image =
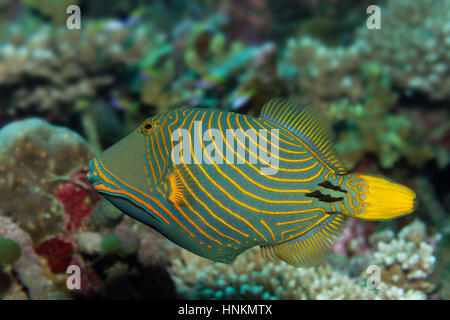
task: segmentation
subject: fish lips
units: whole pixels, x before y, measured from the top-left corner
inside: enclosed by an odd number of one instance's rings
[[[102,190],[99,187],[100,184],[103,184],[103,182],[96,168],[95,163],[99,161],[98,157],[94,157],[89,163],[88,181],[89,181],[96,191],[100,193],[101,194],[103,194]]]

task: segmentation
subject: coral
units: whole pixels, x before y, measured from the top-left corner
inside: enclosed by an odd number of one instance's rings
[[[156,66],[149,66],[143,69],[143,77],[141,93],[141,102],[146,105],[152,106],[156,108],[155,114],[167,110],[175,106],[181,102],[183,98],[182,96],[184,91],[183,88],[178,88],[174,83],[177,75],[175,71],[174,60],[168,59]],[[158,60],[155,60],[155,65]]]
[[[227,95],[236,88],[236,84],[235,79],[238,78],[248,71],[248,63],[258,50],[256,47],[246,46],[240,41],[230,39],[224,32],[229,22],[221,15],[215,15],[210,18],[200,23],[188,24],[179,32],[178,38],[181,39],[175,43],[184,53],[184,63],[187,76],[180,78],[178,86],[189,88],[191,92],[185,94],[184,100],[194,105],[217,107],[221,105],[221,100],[227,100]],[[221,107],[227,107],[226,103]]]
[[[389,285],[396,286],[405,290],[411,289],[418,290],[428,293],[432,291],[434,287],[429,280],[429,275],[432,273],[436,258],[433,254],[433,247],[429,244],[425,242],[425,225],[417,219],[411,224],[405,227],[399,232],[398,239],[394,239],[388,243],[382,242],[378,242],[378,250],[374,255],[374,263],[380,267],[383,282]]]
[[[151,42],[158,38],[150,24],[140,25],[112,20],[98,21],[83,20],[82,30],[69,30],[65,27],[53,27],[30,18],[23,22],[11,23],[6,30],[0,49],[0,96],[2,103],[0,114],[3,123],[8,120],[30,114],[38,115],[49,120],[57,119],[59,123],[78,121],[95,148],[99,149],[95,128],[92,109],[96,107],[101,99],[108,101],[118,97],[124,99],[134,95],[129,84],[133,78],[139,76],[138,70],[132,68],[143,58],[145,50],[152,49]]]
[[[370,228],[367,225],[356,219],[350,219],[346,222],[343,234],[336,241],[332,251],[335,253],[350,256],[364,253],[369,247],[368,241],[368,237],[371,232]]]
[[[386,244],[380,241],[378,251],[374,251],[366,258],[365,263],[376,264],[381,268],[382,281],[378,290],[372,290],[365,286],[366,272],[361,273],[362,282],[352,278],[344,272],[335,270],[328,263],[314,268],[294,268],[280,261],[268,261],[260,255],[257,248],[252,249],[241,255],[230,265],[215,263],[194,255],[183,250],[182,255],[172,263],[170,271],[179,292],[185,297],[195,299],[213,298],[218,299],[425,299],[431,288],[427,278],[431,271],[434,260],[432,253],[432,247],[424,242],[423,224],[416,222],[401,230],[397,238]],[[398,268],[393,266],[399,266],[405,281],[396,280],[398,275]],[[418,241],[418,245],[410,240]]]
[[[227,34],[233,38],[238,38],[248,43],[253,43],[264,38],[270,31],[272,27],[271,14],[269,7],[269,1],[265,0],[256,1],[252,0],[228,0],[224,1],[219,1],[219,11],[227,17],[229,26],[227,29]]]
[[[7,238],[0,237],[0,264],[8,264],[10,265],[14,263],[20,258],[21,252],[21,248],[19,244],[15,241]]]
[[[155,266],[165,266],[170,264],[177,259],[182,253],[182,249],[153,230],[142,224],[137,224],[135,226],[140,238],[140,246],[138,252],[138,258],[144,267]]]
[[[100,201],[100,197],[88,182],[87,177],[88,170],[82,169],[71,174],[69,180],[61,182],[55,191],[54,195],[57,200],[63,204],[66,220],[65,227],[68,232],[80,228],[84,220],[86,220],[98,205]]]
[[[79,252],[91,255],[97,255],[101,253],[101,246],[103,238],[99,233],[90,231],[84,232],[78,232],[75,236],[75,243],[76,243],[75,247]]]
[[[219,82],[226,77],[229,72],[233,72],[235,68],[245,64],[249,57],[243,43],[238,41],[227,41],[226,35],[219,30],[215,30],[216,22],[214,19],[219,19],[215,17],[213,19],[205,21],[204,23],[194,24],[190,33],[186,40],[186,49],[184,57],[186,65],[204,78],[208,76],[214,80]],[[217,26],[221,27],[220,21]]]
[[[0,236],[14,240],[20,245],[22,253],[20,257],[12,266],[12,270],[7,271],[11,282],[12,289],[15,293],[11,293],[13,298],[19,296],[23,298],[40,299],[48,299],[56,290],[51,280],[50,280],[46,266],[35,252],[31,238],[16,224],[9,218],[0,216]],[[18,279],[20,279],[20,284],[15,283],[15,277],[11,276],[13,271],[17,274]]]
[[[114,231],[114,235],[116,236],[119,241],[118,251],[120,255],[124,256],[128,256],[136,253],[139,251],[141,244],[141,236],[138,231],[136,227],[136,222],[130,219],[123,219],[120,224],[117,225]]]
[[[357,43],[349,47],[343,47],[331,48],[326,46],[319,41],[309,37],[302,37],[297,39],[293,38],[289,39],[287,45],[280,68],[280,73],[285,77],[286,83],[290,83],[290,91],[297,95],[300,94],[307,98],[316,106],[320,106],[330,102],[346,98],[353,102],[357,101],[363,97],[364,91],[364,85],[360,76],[362,61],[360,55],[360,45]]]
[[[73,214],[70,218],[55,196],[55,192],[60,188],[61,183],[64,187],[70,181],[70,185],[77,182],[71,180],[70,176],[75,172],[78,180],[81,170],[86,167],[92,155],[87,145],[81,137],[68,129],[51,125],[41,119],[34,118],[25,120],[14,122],[2,128],[0,132],[0,215],[11,217],[22,228],[29,233],[35,243],[39,244],[52,237],[64,232],[64,220],[73,218]],[[80,195],[76,191],[69,196]],[[87,191],[93,189],[85,185]],[[95,201],[91,201],[91,205],[95,206]]]
[[[432,100],[448,99],[450,95],[450,81],[448,76],[450,60],[450,23],[450,2],[443,0],[425,0],[417,4],[407,0],[388,1],[386,6],[382,8],[382,28],[378,30],[370,30],[361,26],[357,42],[361,42],[362,57],[370,61],[377,61],[386,66],[390,76],[397,86],[403,89],[407,96],[411,91],[418,91],[425,94]]]
[[[422,143],[426,130],[422,130],[418,127],[406,116],[394,113],[397,97],[390,87],[389,81],[385,73],[376,65],[366,65],[364,69],[364,84],[366,82],[365,99],[358,103],[350,103],[347,99],[330,104],[328,108],[328,114],[334,124],[336,135],[335,149],[339,156],[349,168],[354,168],[358,162],[362,161],[367,154],[376,154],[379,166],[383,168],[391,168],[401,159],[406,159],[411,166],[420,167],[427,161],[437,157],[440,152],[439,149],[427,143]]]
[[[47,258],[48,265],[53,273],[65,273],[72,260],[73,251],[73,247],[72,243],[64,241],[60,236],[53,238],[48,240],[40,244],[36,249],[36,253]]]
[[[266,43],[260,47],[253,57],[249,70],[240,77],[240,83],[236,89],[231,93],[227,99],[227,103],[233,111],[243,112],[258,116],[263,105],[272,98],[276,96],[286,96],[288,91],[282,79],[278,74],[277,66],[278,56],[278,51],[274,43]]]
[[[24,0],[24,1],[28,7],[38,12],[44,16],[48,18],[54,23],[60,25],[64,24],[67,18],[66,11],[67,7],[71,5],[77,5],[79,4],[77,0],[38,0],[40,1],[34,0]]]
[[[162,44],[149,53],[141,64],[143,76],[141,80],[141,102],[156,109],[156,113],[169,109],[182,103],[194,106],[211,107],[218,107],[235,110],[239,109],[246,103],[245,110],[257,110],[272,96],[287,93],[286,87],[276,73],[277,51],[273,44],[267,44],[260,47],[246,46],[240,41],[232,39],[225,33],[231,22],[219,14],[197,23],[187,20],[180,23],[173,33],[174,38],[171,43]],[[178,52],[183,52],[181,59]]]

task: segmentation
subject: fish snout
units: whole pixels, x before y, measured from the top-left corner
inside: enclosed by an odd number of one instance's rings
[[[89,166],[88,179],[89,183],[91,183],[93,187],[97,190],[97,187],[96,187],[101,181],[101,180],[97,171],[95,167],[95,161],[97,161],[97,157],[95,157],[89,162]]]

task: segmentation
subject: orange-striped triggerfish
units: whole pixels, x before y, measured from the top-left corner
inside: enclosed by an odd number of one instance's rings
[[[383,178],[368,175],[347,173],[333,154],[327,118],[313,108],[303,107],[281,99],[274,99],[265,104],[259,117],[208,109],[182,107],[162,113],[143,122],[135,131],[91,161],[89,179],[97,191],[128,215],[152,227],[177,244],[198,255],[220,262],[229,263],[247,249],[259,245],[264,256],[283,260],[291,265],[306,267],[317,265],[332,249],[333,241],[340,235],[346,216],[367,220],[385,220],[411,213],[415,206],[415,193],[406,187]]]

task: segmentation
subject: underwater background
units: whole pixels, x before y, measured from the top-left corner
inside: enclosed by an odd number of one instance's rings
[[[293,0],[177,0],[161,1],[16,0],[0,0],[0,299],[450,299],[450,117],[450,0],[407,1]],[[257,248],[246,251],[230,265],[213,262],[188,252],[143,224],[129,218],[97,194],[87,180],[88,160],[135,129],[146,118],[182,105],[219,109],[258,116],[263,105],[273,97],[285,97],[327,112],[333,126],[335,151],[345,166],[353,172],[380,174],[412,188],[417,193],[417,208],[413,214],[389,222],[364,222],[350,218],[330,257],[317,267],[305,269],[293,267],[283,262],[265,260]],[[81,8],[81,30],[68,30],[66,8],[74,4]],[[366,8],[374,3],[381,8],[381,29],[368,29]],[[66,270],[73,264],[81,269],[81,289],[68,289]],[[381,281],[377,289],[368,284],[371,264],[378,267]]]

